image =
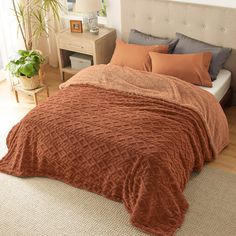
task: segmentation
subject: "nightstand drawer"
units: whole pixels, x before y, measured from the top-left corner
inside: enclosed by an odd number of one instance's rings
[[[59,47],[63,49],[74,51],[87,54],[92,55],[93,55],[93,47],[92,43],[88,42],[84,42],[82,41],[74,43],[75,42],[67,42],[69,41],[65,42],[64,40],[59,40]]]

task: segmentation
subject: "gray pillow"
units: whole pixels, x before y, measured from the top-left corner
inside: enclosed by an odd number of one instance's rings
[[[176,36],[179,40],[175,48],[173,53],[176,54],[188,54],[200,52],[211,52],[213,57],[210,65],[209,72],[212,78],[212,80],[215,80],[219,72],[222,68],[224,64],[229,56],[231,52],[231,48],[225,48],[212,45],[189,37],[180,33],[176,33]]]
[[[134,29],[131,29],[129,36],[129,38],[128,42],[132,44],[147,45],[168,45],[169,47],[168,52],[171,53],[172,53],[178,41],[178,39],[172,39],[156,37],[151,35],[146,34]]]

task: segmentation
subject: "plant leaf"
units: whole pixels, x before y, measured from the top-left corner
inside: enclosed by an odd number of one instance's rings
[[[19,68],[19,72],[24,75],[28,77],[31,77],[35,75],[36,73],[36,71],[32,63],[28,62],[26,62],[26,63],[20,66]]]
[[[25,50],[18,50],[18,54],[21,56],[25,57],[29,55],[29,51]]]

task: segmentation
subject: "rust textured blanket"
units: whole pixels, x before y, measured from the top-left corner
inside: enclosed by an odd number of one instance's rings
[[[131,221],[133,225],[150,234],[164,236],[173,235],[181,225],[188,207],[183,191],[192,171],[201,169],[205,162],[212,161],[217,155],[229,142],[227,121],[220,106],[212,95],[187,83],[175,78],[109,65],[101,65],[89,68],[79,73],[61,86],[62,90],[34,109],[19,122],[10,132],[7,139],[8,153],[0,162],[0,171],[13,175],[25,177],[34,176],[42,176],[60,180],[73,186],[97,193],[113,200],[123,202],[131,216]]]

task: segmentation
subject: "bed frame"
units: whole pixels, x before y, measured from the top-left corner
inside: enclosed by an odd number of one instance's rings
[[[236,8],[232,8],[213,6],[189,3],[177,2],[174,0],[121,0],[121,31],[123,40],[127,40],[129,35],[130,29],[134,28],[143,32],[146,33],[162,37],[174,37],[176,32],[180,32],[194,38],[216,45],[224,47],[229,47],[233,49],[231,54],[224,67],[228,70],[232,72],[231,88],[220,102],[223,106],[231,104],[236,105]]]
[[[224,109],[231,106],[232,104],[232,100],[233,90],[231,86],[229,89],[221,100],[220,103],[223,109],[224,107]]]

